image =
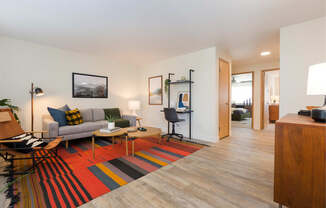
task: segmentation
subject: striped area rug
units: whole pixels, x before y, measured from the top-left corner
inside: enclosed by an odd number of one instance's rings
[[[107,139],[96,139],[96,157],[94,160],[92,156],[90,140],[86,139],[71,142],[71,146],[67,149],[60,147],[58,151],[59,157],[48,159],[38,166],[36,172],[25,177],[18,181],[15,185],[15,190],[20,193],[20,200],[14,207],[22,207],[26,208],[31,207],[77,207],[95,198],[120,187],[149,173],[169,164],[194,152],[202,148],[202,145],[184,142],[171,141],[158,144],[156,139],[137,139],[135,142],[135,156],[125,156],[125,144],[118,144],[112,145]],[[27,161],[18,161],[16,164],[17,168],[25,167],[31,164]],[[42,151],[41,154],[46,154]]]

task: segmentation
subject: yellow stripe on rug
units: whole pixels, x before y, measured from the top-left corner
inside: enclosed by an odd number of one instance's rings
[[[168,165],[168,163],[161,161],[155,158],[145,154],[141,152],[136,152],[135,154],[146,159],[150,161],[158,164],[162,166],[164,166]]]
[[[127,184],[127,182],[114,173],[108,168],[101,163],[99,163],[95,165],[107,175],[111,178],[117,183],[121,186]]]

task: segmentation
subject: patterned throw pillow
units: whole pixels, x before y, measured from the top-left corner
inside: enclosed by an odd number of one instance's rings
[[[67,123],[69,125],[77,125],[83,123],[83,120],[81,116],[80,112],[76,107],[76,109],[68,111],[65,111]]]

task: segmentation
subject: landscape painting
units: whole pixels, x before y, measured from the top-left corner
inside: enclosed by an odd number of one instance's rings
[[[72,74],[73,92],[73,97],[76,98],[108,98],[108,77],[102,76],[92,75],[86,74],[74,73]]]
[[[162,105],[163,101],[162,88],[162,76],[156,76],[154,77],[150,77],[148,82],[149,86],[148,85],[149,91],[149,105]]]

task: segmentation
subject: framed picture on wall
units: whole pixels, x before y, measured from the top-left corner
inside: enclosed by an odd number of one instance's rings
[[[159,76],[149,77],[148,80],[149,100],[149,105],[162,105],[163,103],[163,93],[162,89],[163,87],[162,79],[163,79],[162,75]]]
[[[72,73],[72,94],[73,98],[108,98],[108,77],[95,75],[76,73]]]

